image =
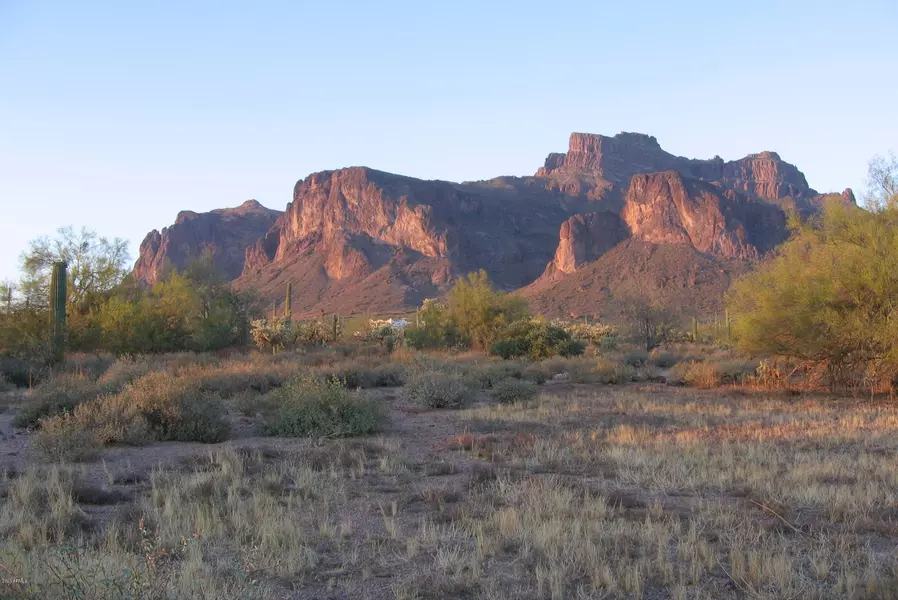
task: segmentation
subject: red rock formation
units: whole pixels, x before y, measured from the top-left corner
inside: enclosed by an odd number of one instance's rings
[[[665,152],[654,137],[630,132],[609,136],[573,133],[566,154],[551,153],[535,177],[502,177],[480,182],[425,181],[358,167],[315,173],[298,182],[286,211],[275,221],[274,212],[254,206],[202,214],[182,213],[173,227],[147,235],[134,271],[136,277],[151,284],[168,264],[181,269],[209,243],[218,249],[217,261],[238,289],[254,289],[264,297],[281,298],[287,280],[294,284],[294,314],[316,314],[321,310],[362,311],[400,309],[441,293],[458,275],[483,268],[502,289],[518,289],[540,279],[536,287],[550,294],[553,285],[579,280],[598,263],[622,267],[626,253],[619,248],[638,250],[645,268],[658,269],[657,278],[673,281],[676,260],[684,260],[685,281],[703,281],[696,275],[719,263],[724,271],[733,259],[740,264],[757,259],[786,236],[784,209],[793,208],[803,214],[813,213],[828,197],[812,190],[799,170],[769,151],[732,161],[687,159]],[[855,202],[849,189],[838,198],[844,203]],[[714,278],[716,291],[726,278]]]
[[[363,310],[379,300],[362,291],[374,279],[383,291],[391,280],[396,289],[382,292],[386,297],[421,298],[434,296],[457,276],[484,267],[498,286],[512,290],[532,281],[541,273],[556,247],[558,226],[569,216],[561,202],[541,186],[528,186],[516,181],[507,185],[479,183],[457,184],[438,181],[424,181],[359,167],[313,174],[295,185],[293,202],[268,233],[247,249],[244,272],[236,282],[237,288],[274,289],[294,281],[294,313],[311,310],[339,291],[347,306]],[[298,286],[299,278],[308,283]]]
[[[600,212],[576,215],[564,222],[560,230],[560,241],[553,262],[548,266],[547,276],[556,277],[560,274],[570,274],[584,264],[596,260],[629,236],[629,232],[625,224],[618,215],[610,212]]]
[[[739,258],[745,260],[757,260],[766,251],[786,238],[785,214],[774,206],[754,200],[747,196],[694,179],[689,179],[674,171],[633,176],[622,215],[634,238],[657,244],[689,245],[701,252],[723,258]]]
[[[174,224],[159,231],[153,230],[145,238],[140,246],[139,256],[132,272],[133,277],[138,281],[150,285],[156,283],[168,269],[182,270],[207,249],[213,251],[213,261],[223,277],[230,280],[236,278],[243,270],[246,247],[253,243],[270,229],[282,212],[265,208],[255,200],[250,200],[237,207],[215,210],[205,213],[183,211],[178,214]]]

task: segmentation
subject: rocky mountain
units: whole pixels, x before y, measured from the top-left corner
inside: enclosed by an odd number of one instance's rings
[[[204,213],[181,211],[171,226],[148,233],[141,244],[137,261],[132,272],[133,278],[151,286],[169,269],[182,270],[207,249],[213,253],[213,262],[222,275],[233,281],[243,270],[246,248],[268,232],[282,212],[263,207],[256,200],[249,200],[234,208],[219,209]]]
[[[152,282],[164,263],[179,268],[206,243],[220,249],[222,267],[238,289],[254,289],[263,296],[279,300],[288,281],[294,283],[294,314],[385,312],[411,307],[444,291],[457,276],[483,267],[500,288],[521,291],[536,309],[554,314],[600,314],[617,292],[631,286],[654,290],[670,304],[712,309],[729,283],[730,275],[746,269],[786,238],[786,209],[810,215],[829,197],[810,188],[802,172],[770,151],[733,161],[688,159],[665,152],[654,137],[629,132],[608,136],[573,133],[567,154],[552,153],[533,177],[504,177],[477,182],[428,181],[357,167],[315,173],[298,182],[283,214],[255,205],[201,214],[181,212],[175,225],[146,237],[134,272],[142,281]],[[845,203],[855,203],[850,189],[837,197]]]

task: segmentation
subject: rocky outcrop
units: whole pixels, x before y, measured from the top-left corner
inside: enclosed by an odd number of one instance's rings
[[[400,295],[416,298],[425,294],[435,295],[459,275],[484,268],[498,286],[514,290],[536,279],[556,249],[558,227],[569,215],[563,204],[543,187],[526,185],[516,181],[505,185],[484,183],[459,184],[441,181],[425,181],[360,167],[316,173],[296,183],[293,200],[272,228],[247,249],[244,272],[235,283],[238,288],[276,288],[294,280],[294,311],[296,315],[320,305],[323,297],[334,294],[339,289],[349,305],[354,295],[362,310],[370,307],[362,304],[360,287],[368,280],[391,281],[402,287]],[[300,290],[295,281],[302,278],[310,283]]]
[[[271,228],[282,212],[265,208],[255,200],[250,200],[237,207],[201,213],[183,211],[178,214],[174,224],[160,231],[154,230],[147,235],[140,246],[139,256],[131,275],[139,282],[149,285],[156,284],[169,269],[182,270],[205,251],[212,253],[213,263],[221,275],[228,280],[234,280],[243,270],[246,247],[253,244]]]
[[[804,175],[797,167],[785,161],[775,152],[762,152],[731,161],[725,161],[718,156],[708,160],[679,157],[663,150],[654,137],[642,134],[623,132],[612,137],[581,133],[571,133],[567,154],[551,153],[535,176],[545,179],[548,187],[568,193],[583,194],[594,200],[604,201],[609,210],[621,210],[629,186],[634,175],[673,170],[691,178],[707,181],[729,190],[738,191],[783,208],[792,207],[804,213],[811,212],[819,206],[820,194],[810,188]]]
[[[767,251],[785,240],[787,232],[785,213],[775,206],[755,200],[748,196],[698,180],[686,178],[676,171],[634,176],[629,187],[626,204],[621,216],[635,239],[658,244],[691,246],[700,252],[723,258],[736,258],[746,260],[757,260]]]
[[[598,212],[572,216],[562,224],[559,235],[560,239],[553,261],[548,268],[546,275],[556,277],[560,274],[571,274],[583,265],[599,258],[629,236],[629,232],[625,223],[618,215],[610,212]]]
[[[711,281],[716,294],[733,268],[756,261],[786,237],[785,210],[811,214],[830,198],[853,205],[850,189],[839,195],[817,194],[798,169],[773,152],[761,152],[736,160],[683,158],[665,151],[653,136],[626,132],[613,136],[572,133],[567,153],[551,153],[534,177],[502,177],[479,182],[424,181],[358,166],[315,173],[299,181],[283,215],[249,202],[239,208],[200,214],[185,212],[167,230],[151,232],[144,241],[134,273],[139,280],[152,284],[167,267],[182,268],[207,247],[215,248],[216,263],[238,289],[252,289],[265,298],[281,299],[287,282],[293,282],[293,313],[299,315],[338,310],[344,313],[404,309],[443,292],[458,275],[484,268],[498,287],[511,291],[526,286],[531,298],[566,298],[582,285],[585,296],[575,301],[588,307],[598,290],[586,282],[601,279],[625,286],[630,284],[598,271],[596,265],[639,273],[640,286],[648,286],[652,277],[672,283],[662,285],[666,294],[676,294],[682,281],[689,287]],[[634,255],[633,269],[625,264],[628,251]],[[688,272],[675,274],[678,260]]]
[[[585,264],[596,260],[627,238],[663,245],[687,245],[702,253],[725,259],[757,260],[770,249],[785,240],[787,232],[785,213],[775,205],[765,203],[750,196],[700,180],[686,177],[676,171],[635,175],[630,182],[624,206],[620,214],[601,212],[577,215],[567,220],[560,228],[558,248],[543,277],[555,279],[574,272]]]

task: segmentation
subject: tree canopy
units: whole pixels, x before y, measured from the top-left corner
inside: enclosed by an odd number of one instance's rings
[[[741,347],[748,352],[788,356],[825,365],[832,374],[861,373],[890,383],[898,373],[898,220],[898,207],[885,207],[875,212],[829,202],[820,215],[803,223],[792,220],[792,237],[779,250],[776,257],[735,283],[729,292],[728,303],[735,318],[734,332]]]
[[[22,279],[19,286],[20,291],[31,306],[43,306],[47,304],[50,275],[54,262],[63,261],[67,263],[69,303],[82,309],[98,295],[110,291],[123,280],[128,271],[129,254],[126,241],[120,238],[106,238],[84,227],[77,231],[70,227],[58,229],[56,237],[51,238],[44,236],[31,241],[27,249],[21,256]]]

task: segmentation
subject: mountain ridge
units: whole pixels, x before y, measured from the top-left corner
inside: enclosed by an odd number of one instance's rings
[[[446,290],[457,276],[483,267],[500,289],[553,297],[552,288],[631,240],[644,259],[643,247],[684,247],[692,250],[665,252],[664,270],[672,272],[674,256],[683,261],[683,273],[709,261],[725,271],[740,271],[757,261],[786,238],[786,210],[813,215],[829,196],[813,190],[800,170],[769,150],[734,160],[681,158],[665,151],[653,136],[625,132],[612,136],[572,133],[567,153],[550,153],[535,175],[459,183],[437,180],[423,180],[360,166],[316,172],[296,182],[292,200],[282,213],[246,203],[228,213],[180,213],[172,227],[147,235],[133,274],[148,284],[161,263],[178,266],[197,253],[190,243],[230,244],[224,264],[237,289],[252,289],[267,298],[278,299],[288,281],[294,282],[294,314],[405,310]],[[586,293],[572,305],[602,304],[608,295]],[[251,228],[233,213],[242,207],[254,224]],[[846,203],[855,203],[853,193],[848,189],[836,197]],[[614,253],[614,268],[622,268],[625,252]],[[237,223],[244,223],[240,235],[226,232]],[[707,286],[710,295],[720,296],[719,285]],[[642,261],[650,271],[662,262]],[[169,243],[161,243],[167,230]]]

